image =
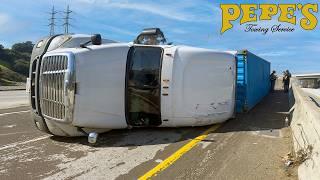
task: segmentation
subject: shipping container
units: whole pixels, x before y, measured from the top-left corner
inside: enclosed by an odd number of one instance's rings
[[[270,63],[262,58],[246,50],[236,51],[237,69],[237,77],[236,100],[236,112],[246,112],[253,108],[256,105],[269,93],[270,89],[270,82],[269,78],[270,74]]]

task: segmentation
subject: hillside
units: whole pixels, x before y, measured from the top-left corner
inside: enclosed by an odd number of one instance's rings
[[[32,51],[33,45],[31,41],[26,41],[28,42],[18,43],[14,44],[11,48],[12,49],[8,49],[4,48],[0,43],[0,86],[11,86],[19,84],[21,84],[17,82],[25,82],[28,75],[29,69],[30,56]]]
[[[16,85],[16,82],[25,82],[26,80],[26,76],[13,71],[4,66],[0,64],[0,67],[2,72],[1,72],[2,74],[0,80],[0,85],[5,86],[9,86]]]

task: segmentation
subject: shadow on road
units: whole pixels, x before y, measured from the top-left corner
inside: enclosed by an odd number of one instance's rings
[[[261,103],[260,103],[248,113],[237,114],[236,118],[228,121],[225,123],[217,130],[213,133],[239,132],[244,131],[250,131],[273,130],[285,127],[285,118],[288,117],[288,110],[289,106],[288,101],[288,94],[279,90],[266,96]],[[171,128],[137,128],[129,130],[128,129],[120,130],[114,130],[99,135],[98,143],[93,146],[98,147],[131,147],[162,144],[169,144],[181,141],[192,139],[199,135],[210,126],[206,126],[202,127]],[[68,143],[76,143],[86,145],[88,146],[87,137],[71,137],[73,138],[53,136],[50,139],[57,141]]]
[[[230,120],[222,127],[216,132],[223,133],[228,132],[251,131],[257,131],[270,130],[270,131],[278,129],[282,129],[285,125],[285,120],[287,116],[289,119],[289,106],[288,93],[284,93],[282,90],[277,90],[273,93],[269,94],[258,104],[251,110],[247,113],[237,114],[236,119]]]
[[[135,128],[130,130],[126,129],[120,130],[113,130],[99,135],[98,142],[93,146],[98,147],[131,147],[133,148],[137,146],[153,145],[164,144],[169,144],[187,140],[193,139],[198,136],[204,131],[211,126],[205,126],[203,127],[195,127],[173,128]],[[76,143],[85,145],[89,145],[87,141],[87,137],[66,137],[52,136],[51,139],[55,141],[63,142],[68,143]]]

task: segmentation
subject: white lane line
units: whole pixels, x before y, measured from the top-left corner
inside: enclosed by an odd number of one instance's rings
[[[0,134],[0,136],[5,136],[19,134],[32,133],[34,132],[28,131],[25,131],[21,132],[16,132],[10,133]]]
[[[18,114],[28,112],[30,112],[30,110],[25,110],[27,111],[20,111],[16,112],[4,113],[0,114],[0,116],[4,116],[14,114]]]
[[[0,147],[0,150],[4,150],[6,149],[15,147],[19,145],[23,145],[29,143],[39,141],[47,138],[51,136],[52,135],[45,135],[43,136],[42,136],[38,138],[33,139],[26,141],[19,142],[10,144]]]

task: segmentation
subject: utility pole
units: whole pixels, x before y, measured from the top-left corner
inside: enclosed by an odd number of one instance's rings
[[[50,26],[50,36],[54,35],[55,34],[54,30],[55,32],[55,25],[56,27],[55,21],[56,17],[55,19],[55,14],[57,14],[57,10],[56,12],[53,5],[51,13],[49,14],[51,14],[51,18],[49,20],[50,22],[48,26]]]
[[[67,9],[64,13],[65,13],[65,18],[64,19],[65,21],[63,25],[64,27],[64,33],[67,34],[69,33],[69,26],[71,26],[70,21],[68,20],[72,19],[70,17],[70,13],[72,13],[72,12],[69,7],[69,6],[68,4]]]

